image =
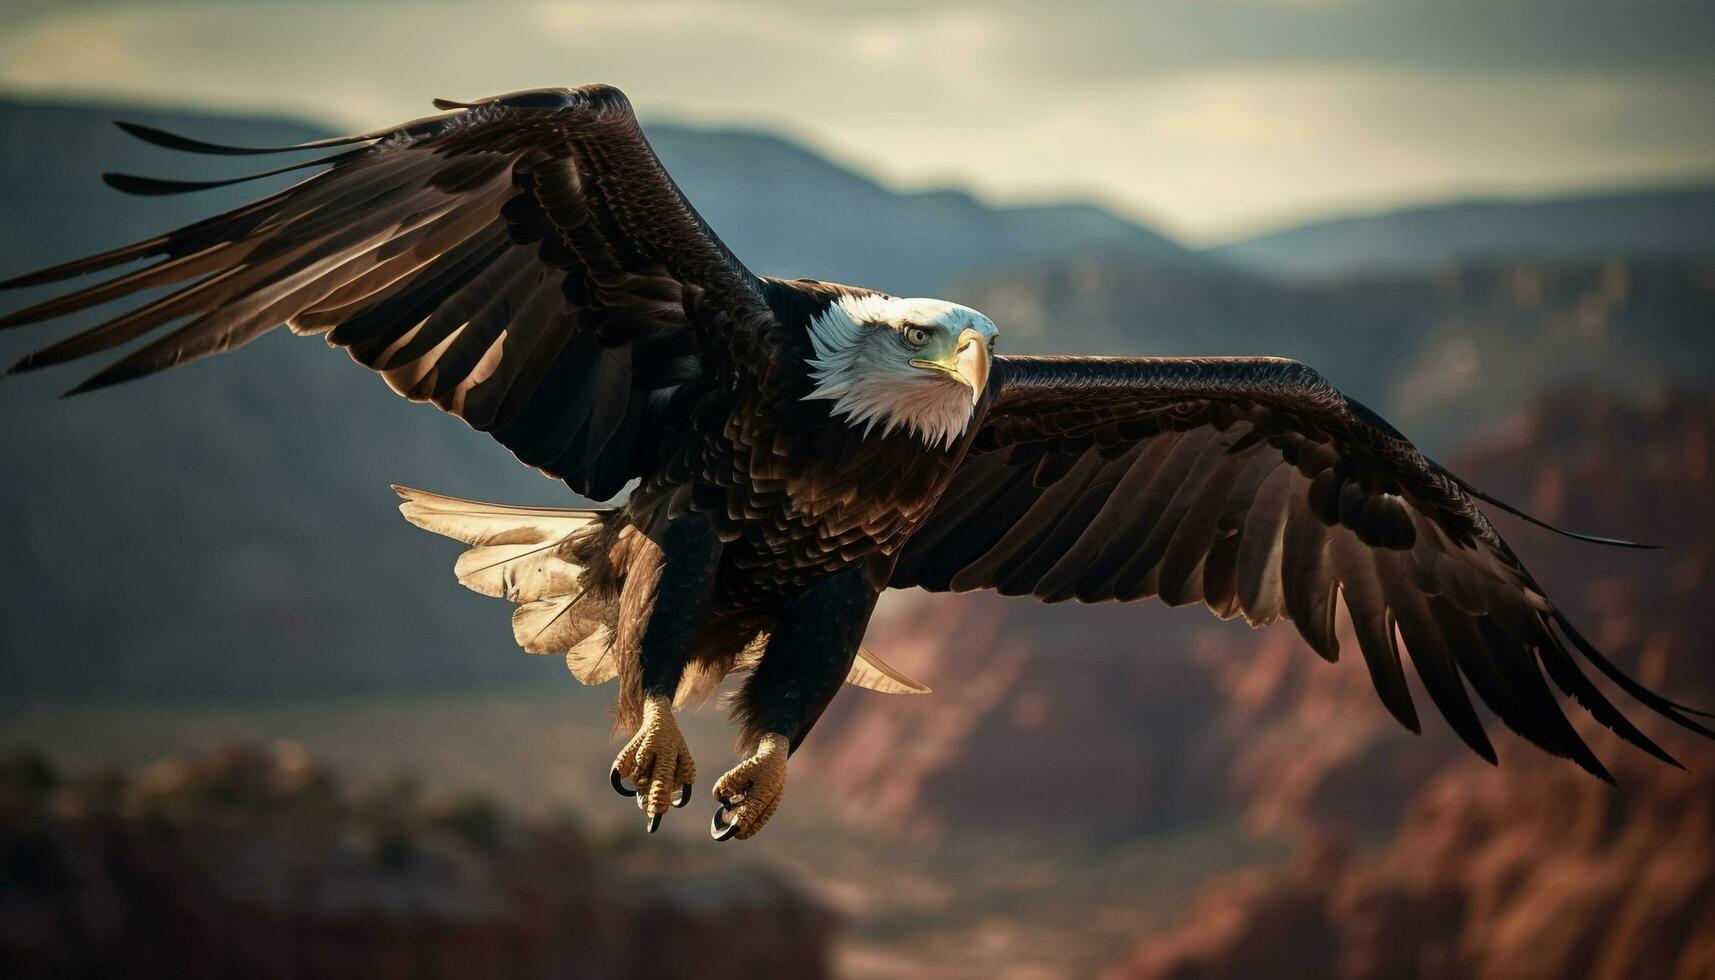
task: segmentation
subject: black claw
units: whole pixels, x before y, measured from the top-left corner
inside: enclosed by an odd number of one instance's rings
[[[714,813],[711,822],[711,837],[717,841],[725,841],[731,839],[738,831],[737,821],[723,824],[722,818],[727,812],[727,806],[718,806]]]
[[[691,798],[693,785],[688,782],[682,785],[678,798],[672,802],[672,806],[676,808],[682,808],[686,806]]]
[[[652,834],[656,832],[661,824],[663,814],[658,813],[646,815],[646,829],[647,833]]]
[[[614,768],[610,773],[610,784],[615,792],[622,796],[629,797],[634,797],[638,795],[636,788],[628,788],[625,784],[625,780],[618,769]]]

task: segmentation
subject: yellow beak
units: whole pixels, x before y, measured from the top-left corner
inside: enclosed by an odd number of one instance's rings
[[[956,338],[951,356],[938,360],[912,359],[909,363],[916,367],[940,371],[970,388],[973,406],[979,400],[985,389],[990,370],[990,355],[982,335],[974,329],[967,328]]]

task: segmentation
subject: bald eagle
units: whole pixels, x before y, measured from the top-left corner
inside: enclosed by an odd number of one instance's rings
[[[1522,737],[1606,780],[1611,776],[1567,720],[1550,682],[1623,739],[1670,763],[1675,761],[1619,711],[1583,670],[1589,665],[1647,708],[1711,738],[1695,712],[1644,687],[1603,657],[1550,601],[1476,505],[1496,502],[1425,457],[1389,424],[1300,363],[1275,357],[997,357],[997,324],[967,306],[818,281],[757,277],[724,247],[663,170],[620,91],[595,85],[436,104],[443,114],[360,135],[267,149],[224,146],[121,123],[143,141],[200,154],[253,154],[328,147],[316,175],[259,201],[149,239],[11,280],[10,288],[53,282],[148,259],[141,267],[0,318],[0,328],[36,323],[161,286],[159,297],[23,358],[10,371],[31,371],[152,337],[74,389],[85,392],[239,347],[278,325],[324,337],[409,399],[428,402],[491,435],[523,462],[595,501],[624,500],[604,509],[513,508],[398,488],[408,520],[468,544],[455,569],[464,585],[515,602],[514,637],[529,652],[560,654],[584,684],[619,679],[618,716],[626,742],[609,779],[644,810],[648,829],[689,800],[696,769],[673,715],[736,670],[749,675],[733,701],[743,760],[713,784],[715,838],[753,836],[780,805],[789,759],[845,680],[896,693],[927,691],[860,646],[879,593],[888,588],[986,589],[1053,602],[1159,598],[1261,626],[1286,618],[1323,658],[1336,659],[1335,608],[1343,600],[1380,700],[1405,727],[1420,728],[1402,664],[1401,639],[1433,704],[1475,753],[1496,760],[1468,690]],[[108,175],[108,184],[138,194],[171,194],[227,184]]]

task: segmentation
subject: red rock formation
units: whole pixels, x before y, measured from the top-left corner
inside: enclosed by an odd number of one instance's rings
[[[1290,830],[1332,825],[1379,792],[1415,792],[1397,837],[1382,852],[1358,862],[1320,861],[1219,880],[1208,887],[1177,927],[1142,943],[1114,975],[1185,980],[1259,975],[1248,964],[1307,964],[1338,978],[1705,978],[1715,972],[1715,745],[1648,724],[1692,771],[1677,771],[1603,740],[1621,788],[1612,789],[1518,746],[1496,771],[1450,750],[1438,757],[1394,739],[1347,734],[1348,751],[1316,746],[1294,767],[1288,746],[1272,744],[1282,730],[1306,731],[1350,710],[1326,704],[1361,692],[1311,688],[1265,644],[1264,674],[1228,682],[1239,717],[1272,725],[1266,737],[1241,750],[1235,772],[1252,812]],[[1506,434],[1459,464],[1475,483],[1564,525],[1667,543],[1670,551],[1645,554],[1596,551],[1575,542],[1537,539],[1521,550],[1597,642],[1649,681],[1695,704],[1715,702],[1715,665],[1707,641],[1715,621],[1715,475],[1715,398],[1670,392],[1637,409],[1583,388],[1555,395],[1516,421]],[[1349,777],[1354,767],[1376,776],[1382,791]],[[1585,719],[1580,726],[1594,738],[1601,732]]]
[[[1614,790],[1563,767],[1521,766],[1502,771],[1463,761],[1435,780],[1414,800],[1396,840],[1380,854],[1354,862],[1330,858],[1297,862],[1285,870],[1245,872],[1208,884],[1181,922],[1164,935],[1144,941],[1111,975],[1136,980],[1215,980],[1263,976],[1313,976],[1331,979],[1612,980],[1715,977],[1715,782],[1628,756],[1615,767],[1623,789]],[[1679,744],[1700,773],[1715,771],[1715,752]]]
[[[794,770],[882,827],[930,832],[961,824],[1014,830],[1058,826],[1097,836],[1131,833],[1206,816],[1220,805],[1225,749],[1208,741],[1208,723],[1220,706],[1214,678],[1192,661],[1197,633],[1211,626],[1204,616],[1138,606],[1050,607],[991,594],[948,596],[902,595],[873,628],[867,642],[885,659],[935,689],[931,696],[882,696],[853,690],[837,700],[801,753]]]
[[[595,849],[567,827],[518,825],[482,801],[424,802],[407,783],[364,794],[342,793],[331,774],[292,749],[235,746],[196,759],[164,763],[134,782],[114,779],[67,787],[39,760],[20,758],[0,768],[0,976],[484,978],[680,976],[739,978],[827,975],[832,927],[830,915],[771,875],[745,870],[720,872],[686,857],[650,868]]]

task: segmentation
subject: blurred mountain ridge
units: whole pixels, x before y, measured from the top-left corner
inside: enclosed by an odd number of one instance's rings
[[[1715,257],[1715,177],[1704,181],[1650,189],[1608,190],[1527,198],[1485,197],[1319,219],[1207,249],[1202,254],[1245,270],[1289,280],[1320,279],[1363,273],[1392,273],[1498,258],[1561,260],[1645,259],[1666,256]]]
[[[154,764],[138,773],[64,774],[46,759],[26,751],[0,756],[0,971],[13,980],[72,976],[313,978],[324,977],[606,978],[697,975],[715,980],[766,976],[829,976],[834,918],[815,901],[762,867],[714,865],[689,853],[643,856],[616,843],[593,841],[564,818],[525,823],[482,797],[433,798],[406,776],[356,790],[297,745],[235,743]]]

